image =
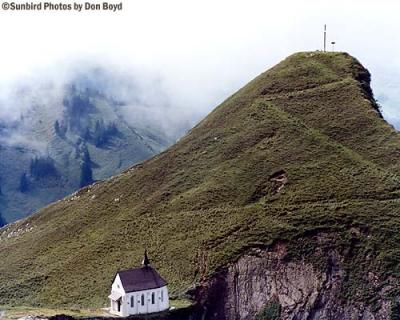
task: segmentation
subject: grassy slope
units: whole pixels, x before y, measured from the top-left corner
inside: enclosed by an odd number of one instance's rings
[[[356,227],[364,231],[359,237],[354,260],[359,267],[364,267],[363,254],[368,253],[373,256],[374,266],[395,277],[400,271],[400,239],[396,231],[400,226],[399,197],[400,184],[397,154],[400,147],[400,136],[378,114],[356,78],[365,71],[354,58],[342,53],[301,53],[291,56],[254,80],[218,107],[178,143],[159,155],[107,181],[82,190],[76,195],[54,204],[22,222],[0,232],[0,293],[0,304],[89,305],[104,305],[114,271],[138,264],[144,247],[148,248],[154,264],[169,281],[173,291],[178,292],[198,281],[201,274],[211,273],[239,255],[248,247],[271,244],[276,239],[290,240],[323,230],[338,232],[342,241],[332,245],[347,246],[351,240],[350,227]],[[279,194],[275,194],[270,175],[282,169],[287,172],[289,180]],[[21,235],[5,239],[10,232],[19,228]]]

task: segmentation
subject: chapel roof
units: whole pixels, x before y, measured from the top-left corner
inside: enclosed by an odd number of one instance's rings
[[[146,290],[159,288],[167,285],[167,282],[159,275],[157,271],[150,266],[144,266],[144,267],[125,270],[117,272],[120,278],[123,287],[126,292],[130,292]]]

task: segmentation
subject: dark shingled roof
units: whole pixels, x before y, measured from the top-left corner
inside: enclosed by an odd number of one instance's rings
[[[156,270],[149,266],[145,266],[145,267],[130,269],[117,272],[120,277],[125,292],[131,292],[159,288],[167,285],[167,282],[158,274]]]

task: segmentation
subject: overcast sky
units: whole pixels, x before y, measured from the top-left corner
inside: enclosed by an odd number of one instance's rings
[[[123,0],[123,12],[16,12],[0,10],[1,49],[0,54],[0,84],[4,86],[14,79],[40,73],[47,68],[57,70],[57,65],[65,65],[70,61],[87,59],[114,67],[158,74],[175,104],[197,109],[204,114],[254,77],[292,53],[298,51],[321,49],[323,23],[328,24],[328,42],[336,41],[336,50],[346,51],[355,56],[372,72],[375,94],[383,105],[385,115],[391,122],[400,124],[400,80],[400,44],[398,36],[400,30],[399,5],[394,1],[340,1],[326,1],[210,0],[193,1],[189,0]],[[74,1],[60,0],[67,4]],[[102,1],[89,0],[93,3]]]

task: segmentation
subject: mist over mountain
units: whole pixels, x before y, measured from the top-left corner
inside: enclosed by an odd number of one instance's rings
[[[196,117],[179,111],[173,106],[161,80],[155,76],[135,78],[132,74],[115,69],[108,70],[103,66],[86,64],[85,67],[71,66],[59,68],[54,71],[19,80],[15,85],[2,88],[0,99],[0,213],[0,225],[19,219],[50,203],[63,197],[79,188],[118,173],[130,166],[160,152],[175,141],[189,129]]]
[[[374,80],[373,84],[377,99],[382,108],[383,115],[386,120],[393,125],[398,131],[400,128],[400,114],[399,110],[400,102],[400,94],[399,90],[400,84],[400,75],[394,70],[384,70],[383,68],[382,72],[374,76]]]

